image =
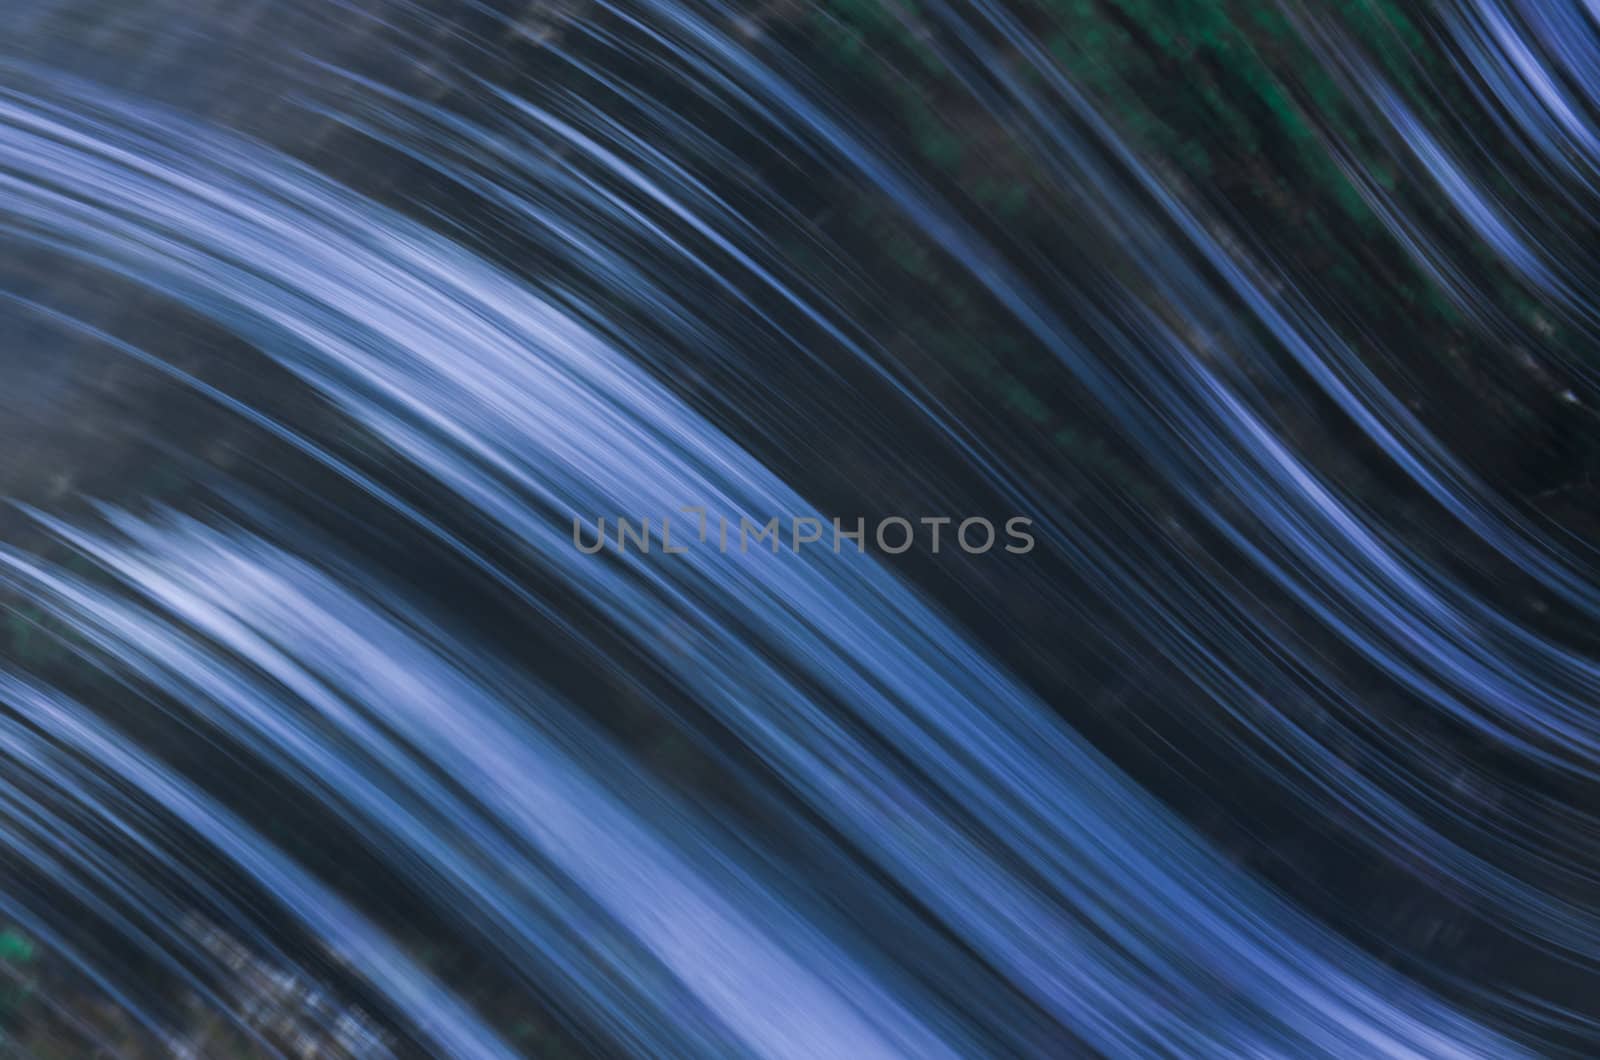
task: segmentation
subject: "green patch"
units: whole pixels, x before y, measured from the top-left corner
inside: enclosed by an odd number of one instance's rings
[[[37,957],[37,949],[32,940],[15,928],[7,928],[0,932],[0,961],[15,964],[29,963]]]

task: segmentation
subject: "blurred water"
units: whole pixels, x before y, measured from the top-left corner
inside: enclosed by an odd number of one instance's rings
[[[53,1034],[127,1055],[726,1055],[1501,1056],[1586,1051],[1595,1040],[1594,585],[1581,444],[1540,452],[1570,508],[1527,503],[1545,483],[1474,448],[1473,398],[1502,385],[1559,438],[1589,433],[1588,235],[1594,14],[1577,5],[1442,4],[1413,12],[1518,153],[1487,171],[1435,96],[1390,85],[1394,64],[1318,8],[1273,8],[1362,127],[1315,129],[1369,223],[1368,317],[1284,257],[1273,230],[1153,158],[1021,5],[887,6],[943,87],[1051,196],[1019,218],[965,196],[969,183],[882,136],[890,104],[821,76],[802,27],[849,6],[364,4],[266,4],[28,4],[6,45],[0,95],[0,231],[7,246],[3,418],[10,513],[0,563],[11,634],[0,686],[2,917],[55,955]],[[671,515],[687,504],[727,517],[1025,514],[1036,520],[1037,556],[725,552],[586,556],[571,546],[572,518]],[[1429,375],[1380,272],[1396,259],[1430,278],[1458,331],[1505,355],[1432,406],[1410,384]],[[922,346],[947,337],[954,361],[1032,365],[1033,391],[962,377]],[[877,273],[870,226],[906,235],[909,278]],[[903,306],[930,324],[924,343],[885,323]],[[1029,245],[1025,226],[1050,221],[1053,244]],[[1407,197],[1425,183],[1443,218]]]

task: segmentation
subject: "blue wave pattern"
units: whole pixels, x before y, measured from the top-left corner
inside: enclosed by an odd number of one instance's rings
[[[446,619],[359,539],[305,517],[302,498],[250,487],[174,455],[212,502],[111,502],[67,515],[26,507],[38,545],[0,552],[6,593],[56,631],[80,668],[125,697],[117,710],[16,660],[0,674],[0,836],[48,887],[7,898],[4,915],[65,955],[151,1034],[170,1041],[170,1016],[145,998],[128,960],[81,944],[65,919],[84,908],[141,961],[173,977],[270,1056],[282,1051],[225,985],[240,974],[185,924],[196,910],[277,968],[322,978],[329,953],[394,1030],[367,1043],[370,1055],[513,1056],[529,1052],[501,1019],[196,770],[133,738],[123,711],[157,712],[318,809],[510,983],[547,1003],[583,1049],[643,1056],[1517,1056],[1593,1045],[1596,1016],[1532,985],[1468,979],[1423,953],[1390,960],[1242,864],[1077,729],[905,570],[851,550],[586,556],[572,548],[571,517],[705,509],[731,519],[829,515],[762,455],[795,442],[760,414],[792,400],[748,346],[756,336],[803,364],[818,333],[839,358],[814,364],[817,386],[882,385],[1014,510],[1035,513],[1040,545],[1131,626],[1124,665],[1161,658],[1185,674],[1193,719],[1297,805],[1340,821],[1345,843],[1398,863],[1445,901],[1488,909],[1496,930],[1587,983],[1600,949],[1592,804],[1567,794],[1595,781],[1597,663],[1403,538],[1383,511],[1281,428],[1280,405],[1308,392],[1338,409],[1396,473],[1392,491],[1437,505],[1451,531],[1588,624],[1599,604],[1588,548],[1535,520],[1454,455],[1318,301],[1144,153],[1008,8],[983,1],[925,11],[944,31],[927,45],[1083,215],[1061,262],[1021,262],[911,162],[882,146],[791,55],[752,36],[748,15],[708,4],[552,5],[549,47],[586,78],[593,96],[508,86],[479,70],[528,27],[526,12],[283,4],[328,40],[268,39],[224,93],[265,90],[449,190],[427,210],[405,208],[194,102],[195,87],[61,53],[56,5],[29,6],[0,90],[0,229],[10,241],[239,343],[365,447],[217,380],[56,291],[12,287],[7,309],[153,373],[248,425],[280,454],[510,602],[577,666],[605,673],[734,777],[753,815],[730,814],[658,777],[594,718],[612,705],[577,697],[501,642]],[[700,174],[707,156],[736,169],[742,142],[809,159],[880,194],[1085,393],[1188,520],[1254,580],[1188,562],[1138,514],[1072,506],[1025,468],[1009,437],[964,421],[827,293],[850,266],[822,252],[806,262]],[[1451,238],[1349,152],[1347,177],[1385,232],[1479,330],[1508,338],[1521,329],[1455,242],[1464,230],[1575,335],[1592,335],[1586,250],[1515,172],[1491,178],[1442,136],[1325,11],[1294,9],[1294,23],[1397,166],[1438,191]],[[1577,3],[1440,5],[1436,29],[1537,172],[1584,209],[1594,168],[1595,13]],[[1404,746],[1427,736],[1367,709],[1355,668],[1517,763],[1472,771],[1470,799],[1407,759],[1353,752],[1306,710]],[[590,65],[577,43],[622,28],[647,51],[627,72]],[[1323,642],[1261,628],[1256,593],[1272,591],[1307,618]],[[179,16],[151,8],[155,39],[179,42],[166,71],[198,63]],[[388,73],[427,60],[445,91],[422,93]],[[740,388],[694,399],[678,384],[696,370]],[[719,130],[684,119],[692,98],[726,114]],[[1106,263],[1094,285],[1067,268],[1072,257]],[[1062,587],[1041,587],[1050,608],[1085,610]],[[755,183],[766,209],[786,211],[784,189]],[[1574,403],[1591,370],[1564,362]],[[1527,770],[1571,786],[1524,790]]]

